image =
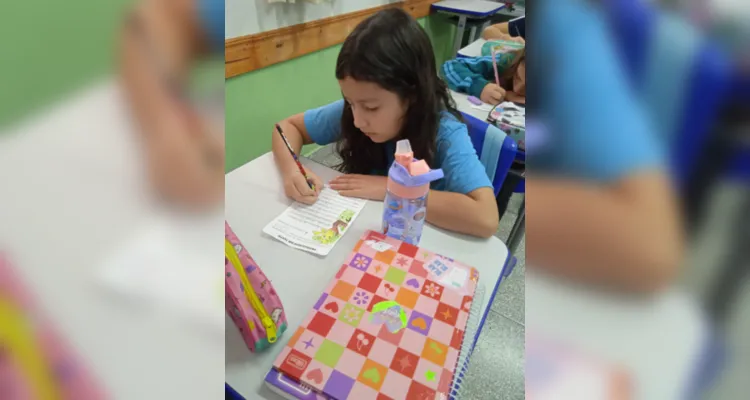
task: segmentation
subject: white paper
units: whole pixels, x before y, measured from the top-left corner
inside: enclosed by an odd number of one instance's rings
[[[292,247],[301,250],[324,256],[328,254],[358,215],[366,204],[366,200],[345,197],[326,186],[321,192],[315,204],[311,205],[296,203],[289,207],[281,214],[264,228],[263,232]]]

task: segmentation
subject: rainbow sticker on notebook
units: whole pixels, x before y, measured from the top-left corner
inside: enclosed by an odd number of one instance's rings
[[[279,374],[312,390],[322,398],[341,400],[346,399],[447,399],[456,369],[457,361],[478,279],[477,270],[459,262],[369,230],[363,236],[306,318],[275,361],[275,376]],[[271,386],[279,380],[266,380]],[[286,390],[291,397],[301,397]]]

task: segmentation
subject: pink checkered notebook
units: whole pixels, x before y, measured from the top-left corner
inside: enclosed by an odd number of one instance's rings
[[[369,230],[364,235],[274,363],[280,372],[330,398],[339,400],[348,399],[447,399],[456,369],[457,361],[478,279],[477,270],[459,262]]]

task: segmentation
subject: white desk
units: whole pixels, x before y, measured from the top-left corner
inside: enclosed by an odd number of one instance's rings
[[[261,233],[263,227],[292,203],[284,196],[280,177],[274,164],[272,155],[269,153],[229,173],[226,178],[225,214],[228,222],[272,282],[282,301],[288,318],[289,328],[279,342],[268,351],[260,354],[250,353],[230,319],[226,318],[226,382],[247,399],[279,399],[262,384],[266,373],[271,367],[277,355],[307,314],[345,258],[365,231],[369,229],[379,230],[382,218],[382,203],[370,201],[344,236],[327,257],[323,258],[293,249]],[[488,240],[471,238],[443,231],[427,225],[419,245],[472,265],[478,269],[481,283],[485,288],[483,313],[488,313],[491,294],[501,274],[508,252],[504,244],[494,236]],[[302,161],[325,181],[334,177],[339,173],[308,160]]]
[[[432,4],[432,9],[438,12],[451,15],[458,17],[458,21],[456,33],[454,39],[453,54],[457,54],[464,36],[467,19],[487,19],[505,7],[506,4],[481,0],[445,0]],[[469,41],[472,42],[477,39],[476,27],[474,25],[470,31]],[[489,21],[485,21],[479,33],[485,29]]]
[[[207,335],[165,315],[149,312],[149,307],[138,307],[112,298],[100,283],[101,262],[160,212],[148,201],[143,183],[137,148],[119,91],[113,83],[108,82],[83,93],[36,120],[0,137],[0,249],[7,252],[42,307],[114,399],[222,399],[224,355],[221,335]],[[220,260],[217,241],[217,267]],[[219,224],[216,235],[223,229]]]
[[[537,273],[529,266],[525,275],[526,327],[528,335],[541,334],[563,344],[570,345],[602,360],[623,365],[631,371],[634,381],[633,399],[678,400],[692,397],[695,393],[687,393],[695,377],[694,373],[702,361],[709,337],[709,329],[695,301],[685,293],[674,289],[650,299],[626,299],[594,292],[588,289],[562,283]]]
[[[474,107],[468,100],[469,95],[456,92],[450,89],[450,94],[456,103],[457,109],[462,112],[470,115],[482,121],[486,121],[489,113],[489,109],[491,106],[487,104],[482,105],[486,109],[479,109]]]
[[[478,57],[482,56],[482,49],[483,45],[488,41],[482,38],[478,38],[470,44],[459,50],[457,54],[458,57],[463,57],[467,58]]]

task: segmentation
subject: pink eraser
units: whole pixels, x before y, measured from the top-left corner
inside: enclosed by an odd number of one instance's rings
[[[468,99],[468,101],[476,105],[482,105],[483,103],[481,100],[473,96],[469,96]]]

